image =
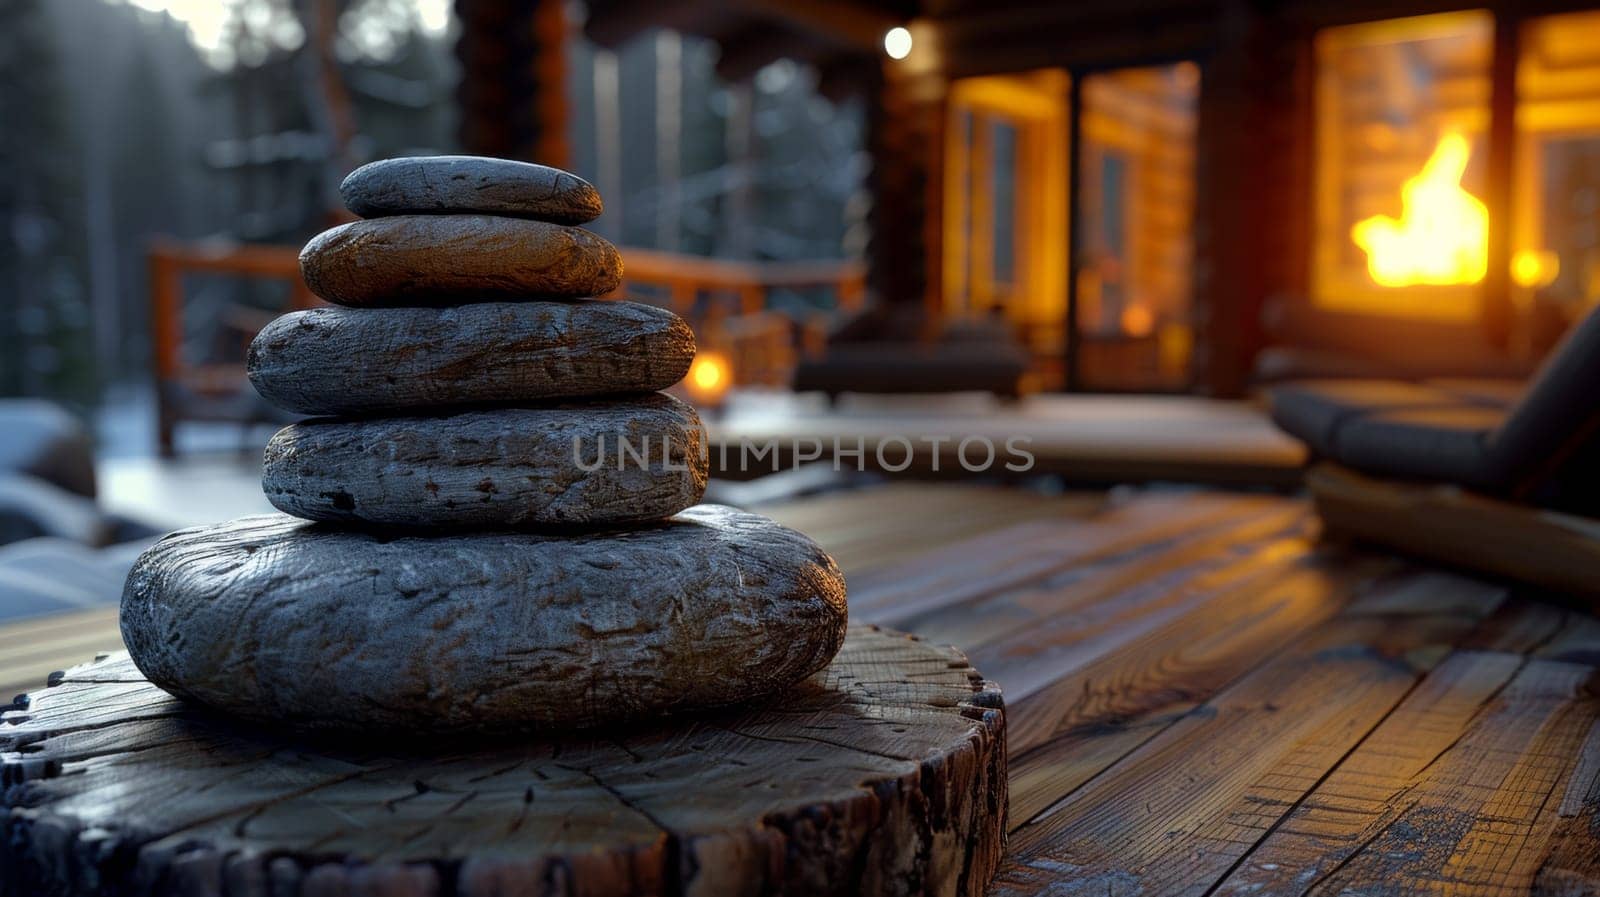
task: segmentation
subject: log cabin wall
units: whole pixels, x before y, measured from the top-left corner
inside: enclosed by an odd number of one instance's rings
[[[868,287],[880,301],[919,303],[931,311],[938,307],[942,252],[940,216],[943,200],[939,175],[942,166],[944,81],[936,74],[886,63],[866,66],[860,81],[867,93],[867,139],[871,165],[867,177],[867,188],[873,199],[868,214]]]
[[[1071,75],[1073,108],[1080,105],[1083,77],[1112,69],[1193,61],[1202,67],[1196,140],[1193,289],[1194,387],[1206,393],[1237,396],[1247,388],[1263,345],[1408,357],[1420,352],[1459,358],[1504,354],[1510,189],[1513,155],[1517,27],[1531,16],[1596,7],[1597,0],[1468,3],[1433,0],[1079,0],[1075,2],[964,0],[765,0],[732,6],[713,0],[661,4],[640,0],[590,0],[587,34],[610,47],[649,27],[670,27],[711,38],[722,47],[719,75],[744,78],[783,55],[817,66],[825,95],[864,92],[867,97],[871,236],[866,249],[872,290],[878,301],[942,308],[945,298],[945,169],[952,80],[1051,69]],[[1473,8],[1489,10],[1496,22],[1487,162],[1492,182],[1484,197],[1491,213],[1489,266],[1482,319],[1456,324],[1330,311],[1312,304],[1316,35],[1324,28]],[[555,30],[537,24],[560,4],[547,0],[528,5],[496,0],[458,0],[464,26],[462,57],[468,83],[482,77],[510,80],[514,88],[484,91],[463,83],[468,148],[524,156],[548,126],[507,132],[506,120],[553,121],[559,99],[536,101],[545,68],[510,64],[507,43],[539,48]],[[915,38],[911,56],[899,62],[885,57],[881,41],[887,26],[907,24]],[[1081,363],[1076,330],[1069,330],[1065,352],[1069,364]],[[1066,145],[1083,139],[1081,116],[1072,113]],[[1063,257],[1073,257],[1076,227],[1058,239]],[[1077,278],[1068,278],[1065,305],[1073,307]],[[1070,189],[1067,204],[1077,203],[1082,190]],[[1069,180],[1081,179],[1074,160]]]

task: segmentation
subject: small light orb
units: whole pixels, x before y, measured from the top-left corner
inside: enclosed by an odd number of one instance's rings
[[[1560,271],[1560,260],[1557,254],[1548,250],[1520,250],[1513,255],[1511,266],[1512,279],[1518,285],[1528,289],[1536,289],[1544,287],[1554,282]]]
[[[1155,321],[1153,312],[1148,306],[1142,303],[1135,303],[1126,307],[1122,312],[1120,318],[1120,323],[1125,334],[1132,337],[1141,338],[1148,336],[1153,332]]]
[[[884,36],[884,48],[887,55],[891,58],[897,60],[905,59],[911,51],[913,42],[911,34],[908,29],[902,26],[897,26],[888,30]]]
[[[724,356],[716,352],[702,351],[696,356],[684,381],[684,387],[693,403],[705,407],[714,407],[720,403],[732,384],[731,366]]]

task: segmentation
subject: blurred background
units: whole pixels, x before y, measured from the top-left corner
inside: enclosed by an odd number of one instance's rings
[[[154,425],[164,440],[205,440],[203,435],[166,432],[190,420],[263,414],[227,369],[263,319],[302,299],[288,252],[251,251],[293,246],[341,218],[336,186],[347,170],[374,158],[471,150],[545,160],[581,173],[602,189],[608,212],[592,227],[618,244],[698,257],[762,260],[837,260],[860,257],[863,161],[860,104],[819,97],[814,72],[790,61],[774,62],[736,85],[717,77],[718,52],[710,41],[662,30],[630,40],[616,51],[599,49],[581,34],[582,8],[556,5],[549,59],[536,57],[538,35],[515,32],[544,26],[525,4],[467,4],[488,21],[466,35],[450,0],[16,0],[0,10],[4,185],[0,210],[9,223],[1,264],[7,299],[0,320],[0,394],[48,397],[96,418],[106,452],[149,452]],[[509,120],[503,113],[522,100],[529,118],[561,118],[554,129]],[[155,410],[160,387],[172,393],[165,422]],[[176,296],[156,296],[170,270]]]
[[[1488,3],[1178,0],[994,3],[983,0],[588,0],[7,0],[0,12],[0,362],[0,545],[43,534],[94,547],[170,527],[268,509],[258,487],[260,446],[286,420],[248,387],[242,361],[253,333],[283,311],[318,303],[301,282],[295,256],[306,238],[345,219],[336,186],[358,164],[395,155],[462,152],[545,162],[574,171],[599,187],[607,212],[590,226],[622,248],[627,274],[615,296],[669,306],[694,326],[702,354],[678,391],[702,407],[714,447],[774,439],[865,446],[879,474],[972,476],[950,456],[964,437],[1027,438],[1050,487],[1156,481],[1296,489],[1305,449],[1272,428],[1254,397],[1261,386],[1299,378],[1491,379],[1512,396],[1558,337],[1600,300],[1600,11],[1593,0]],[[905,466],[879,464],[870,449],[900,435],[920,439]],[[736,461],[716,468],[719,495],[758,472]]]

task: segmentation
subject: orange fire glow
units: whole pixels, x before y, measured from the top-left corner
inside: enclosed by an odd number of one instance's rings
[[[1359,221],[1351,230],[1352,240],[1368,254],[1368,273],[1377,284],[1387,286],[1472,284],[1481,281],[1486,274],[1488,211],[1484,203],[1459,186],[1470,156],[1469,142],[1459,133],[1445,133],[1421,171],[1402,186],[1402,217],[1398,220],[1382,214]]]
[[[696,356],[684,381],[684,385],[692,401],[702,406],[715,406],[721,401],[731,386],[731,366],[724,356],[717,352],[703,351]]]

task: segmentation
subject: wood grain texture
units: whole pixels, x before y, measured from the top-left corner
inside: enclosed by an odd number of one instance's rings
[[[786,688],[826,665],[842,643],[847,617],[844,579],[831,559],[806,536],[749,512],[705,504],[651,527],[562,536],[508,531],[425,536],[346,529],[271,515],[180,531],[148,549],[130,572],[122,601],[122,636],[139,668],[157,685],[211,707],[280,727],[351,731],[442,732],[487,729],[563,730],[734,704]]]
[[[308,287],[325,300],[346,306],[454,305],[477,301],[575,298],[607,295],[620,284],[622,261],[614,245],[587,230],[544,222],[484,215],[403,215],[350,222],[316,235],[301,251],[299,264]]]
[[[854,629],[833,664],[770,706],[605,737],[482,745],[441,742],[312,746],[239,730],[197,713],[142,679],[126,658],[115,657],[71,671],[0,724],[0,763],[6,811],[0,891],[22,894],[434,895],[547,894],[981,894],[1001,855],[1005,806],[1004,719],[999,693],[955,651],[868,627]]]
[[[1422,893],[1600,895],[1600,730],[1591,716],[1600,661],[1600,619],[1582,608],[1546,602],[1544,593],[1433,567],[1361,545],[1318,539],[1319,523],[1308,501],[1271,496],[1163,489],[1056,495],[970,485],[901,482],[816,496],[762,510],[816,538],[850,577],[852,614],[961,644],[975,666],[1007,687],[1011,847],[1002,893],[1117,894],[1132,881],[1149,881],[1146,893]]]
[[[1370,732],[1445,652],[1464,627],[1458,620],[1427,617],[1405,627],[1383,618],[1349,618],[1313,631],[1287,652],[1255,670],[1109,767],[1014,834],[1019,855],[1006,865],[997,884],[997,894],[1038,894],[1041,884],[1065,873],[1085,894],[1202,894],[1335,764]]]
[[[1596,722],[1600,701],[1583,690],[1592,669],[1496,652],[1463,652],[1453,655],[1421,683],[1343,763],[1305,797],[1272,835],[1257,845],[1217,891],[1226,894],[1327,894],[1528,893],[1550,850],[1564,791],[1585,795],[1592,770],[1571,787],[1569,781],[1584,740]]]
[[[632,302],[575,300],[563,302],[480,303],[448,308],[359,309],[328,307],[292,312],[269,323],[251,342],[246,369],[256,391],[279,408],[306,415],[356,416],[463,405],[519,403],[662,390],[683,379],[695,354],[695,338],[686,322],[670,311]]]
[[[591,184],[571,173],[540,164],[485,157],[447,155],[386,159],[364,165],[349,174],[340,185],[341,198],[349,210],[367,219],[389,215],[470,212],[530,218],[573,226],[596,219],[604,211],[600,194]]]
[[[530,408],[503,408],[436,415],[361,419],[325,418],[296,423],[278,431],[265,449],[262,490],[274,507],[303,519],[397,526],[446,528],[514,526],[573,527],[644,522],[665,518],[699,502],[707,484],[707,460],[699,418],[693,407],[663,393],[626,399]]]

